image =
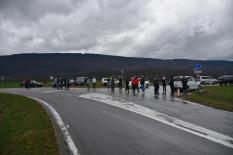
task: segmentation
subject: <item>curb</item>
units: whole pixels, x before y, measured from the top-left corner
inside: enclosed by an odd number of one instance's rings
[[[30,98],[37,101],[38,102],[44,107],[49,114],[53,121],[52,121],[55,126],[55,132],[57,136],[58,140],[58,142],[60,149],[60,153],[66,155],[80,155],[77,148],[74,143],[73,140],[70,135],[63,121],[60,116],[55,109],[46,102],[40,99],[32,97],[28,97]]]

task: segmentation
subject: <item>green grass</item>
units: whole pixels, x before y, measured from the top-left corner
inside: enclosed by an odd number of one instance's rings
[[[205,105],[210,106],[215,108],[229,111],[233,112],[233,86],[211,86],[207,87],[203,87],[201,91],[199,91],[193,92],[191,96],[188,96],[184,97],[185,99],[199,103]]]
[[[20,86],[20,82],[2,82],[4,83],[0,82],[0,88],[19,88]]]
[[[0,93],[0,154],[3,155],[55,155],[59,154],[58,147],[56,139],[52,125],[50,120],[46,113],[39,103],[31,99],[22,96]]]

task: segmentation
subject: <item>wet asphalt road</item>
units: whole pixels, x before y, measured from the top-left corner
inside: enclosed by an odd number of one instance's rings
[[[5,92],[19,94],[27,96],[39,98],[45,101],[55,108],[62,118],[65,124],[69,126],[69,131],[81,155],[134,155],[177,154],[209,154],[214,155],[231,154],[233,153],[233,149],[211,141],[189,133],[143,116],[118,108],[99,102],[78,97],[80,95],[94,92],[107,94],[116,97],[144,106],[185,121],[213,130],[231,137],[233,137],[233,113],[215,109],[195,104],[188,104],[178,101],[168,95],[160,95],[154,98],[152,88],[146,90],[146,95],[138,94],[134,95],[130,94],[121,93],[117,90],[113,93],[106,89],[100,89],[88,91],[85,89],[72,89],[69,91],[59,90],[59,91],[49,88],[39,88],[35,89],[1,89],[0,92]]]

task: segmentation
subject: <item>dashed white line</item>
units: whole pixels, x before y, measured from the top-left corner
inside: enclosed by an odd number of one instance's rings
[[[233,138],[217,132],[198,126],[188,122],[184,121],[178,119],[167,115],[145,107],[139,105],[122,99],[113,97],[105,94],[97,93],[90,93],[88,94],[80,95],[79,97],[88,99],[104,103],[113,106],[127,110],[144,116],[155,120],[174,127],[193,134],[207,139],[212,141],[223,145],[228,147],[233,148]]]
[[[42,100],[37,98],[31,97],[33,99],[37,101],[45,106],[49,109],[53,116],[62,133],[67,144],[72,155],[80,155],[80,152],[79,154],[78,150],[73,141],[64,123],[57,111],[51,106],[46,102]]]

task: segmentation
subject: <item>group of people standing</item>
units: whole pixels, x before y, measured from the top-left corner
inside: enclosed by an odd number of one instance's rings
[[[141,89],[141,90],[144,95],[146,86],[145,77],[143,76],[140,77],[142,78],[137,78],[139,77],[135,76],[131,79],[129,79],[128,75],[125,79],[125,92],[129,93],[130,92],[130,88],[132,88],[132,94],[139,93],[139,89]],[[166,95],[167,91],[167,85],[171,86],[170,87],[172,97],[175,93],[174,80],[172,75],[168,81],[165,75],[164,75],[160,78],[157,77],[153,78],[154,94],[154,95],[158,95],[159,93],[160,82],[162,85],[162,94]],[[182,84],[182,89],[184,94],[187,94],[188,90],[188,86],[187,84],[188,82],[184,75],[183,78],[181,82]],[[115,86],[115,82],[113,78],[109,78],[109,89],[111,86],[111,90],[114,91]],[[120,91],[122,90],[123,84],[123,79],[124,78],[120,77],[118,86]]]
[[[94,89],[96,89],[97,81],[94,75],[91,79],[91,77],[88,78],[86,83],[88,88],[89,91],[91,87]]]
[[[153,79],[154,91],[154,95],[158,95],[159,93],[159,82],[160,82],[158,77],[156,77]],[[163,94],[165,95],[167,91],[167,80],[165,75],[163,75],[161,79],[163,93],[162,91],[162,95]],[[175,89],[174,84],[174,80],[172,75],[171,77],[168,83],[169,83],[171,92],[171,95],[174,95]]]
[[[145,93],[146,83],[144,75],[139,78],[140,77],[135,76],[132,78],[130,79],[127,75],[125,79],[121,76],[117,78],[119,80],[116,84],[116,79],[112,77],[108,78],[108,82],[107,84],[109,89],[110,87],[112,92],[114,91],[116,86],[118,86],[119,90],[122,91],[123,85],[123,81],[124,79],[125,87],[125,91],[126,93],[130,93],[130,88],[132,88],[132,92],[133,94],[138,93],[140,88],[143,94]],[[164,74],[161,78],[155,77],[152,82],[153,82],[154,90],[154,95],[158,95],[159,93],[160,82],[162,85],[162,94],[166,95],[167,91],[167,84],[169,84],[171,92],[171,95],[174,95],[175,89],[174,84],[174,80],[172,75],[169,80],[167,80],[165,75]],[[62,89],[64,88],[67,90],[69,90],[70,85],[70,81],[69,79],[65,77],[65,78],[58,77],[54,79],[53,87],[58,89]],[[91,77],[87,78],[86,84],[88,88],[89,91],[90,89],[91,88],[96,89],[97,81],[97,80],[94,75],[93,77]],[[187,84],[188,82],[184,75],[183,78],[181,82],[182,84],[182,89],[184,94],[187,94],[188,90],[188,86]]]
[[[66,77],[64,78],[60,77],[56,77],[58,78],[55,78],[53,83],[53,87],[59,89],[63,89],[64,87],[65,90],[69,90],[70,84],[70,79]]]
[[[182,89],[185,96],[188,92],[188,82],[187,77],[186,79],[184,75],[181,81],[182,85]],[[154,90],[154,94],[156,95],[159,94],[159,77],[158,79],[157,77],[153,79]],[[163,94],[166,94],[167,82],[166,77],[164,74],[161,79]],[[170,87],[171,93],[172,97],[173,96],[175,91],[174,82],[173,76],[171,76],[169,81],[168,83]]]
[[[130,88],[132,88],[132,91],[135,95],[136,91],[139,93],[139,82],[143,93],[145,92],[145,78],[143,77],[142,76],[140,80],[137,76],[135,76],[131,79],[130,80],[128,76],[125,79],[125,92],[129,93],[130,92]],[[112,93],[115,89],[116,85],[118,86],[120,91],[122,91],[123,85],[123,77],[121,76],[118,78],[119,82],[117,82],[115,81],[117,80],[112,77],[111,76],[108,80],[108,88],[111,88]]]

